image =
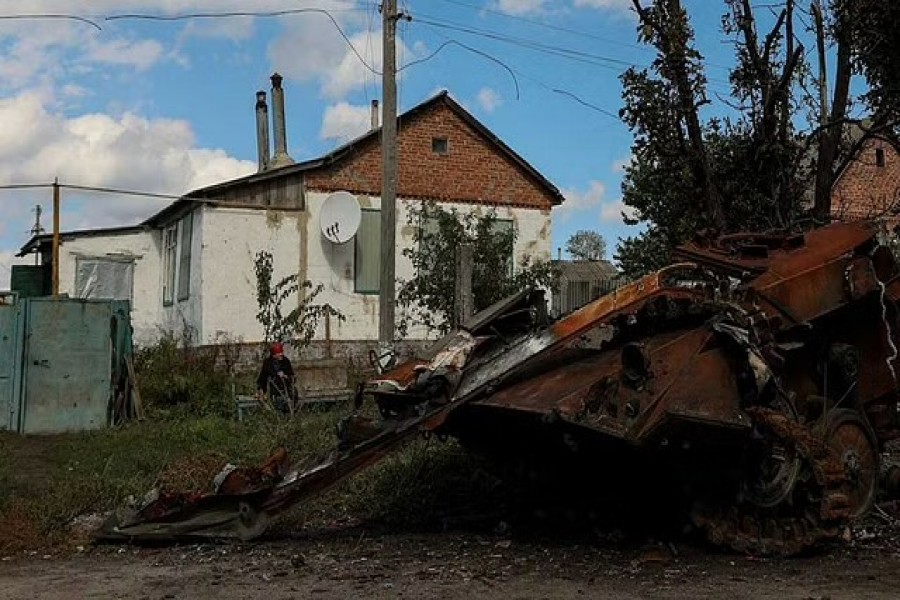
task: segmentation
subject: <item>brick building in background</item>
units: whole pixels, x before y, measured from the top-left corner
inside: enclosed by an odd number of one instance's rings
[[[896,141],[884,136],[874,136],[863,141],[854,155],[849,159],[833,184],[831,197],[833,218],[844,220],[854,220],[870,218],[885,218],[894,225],[900,224],[900,150]]]

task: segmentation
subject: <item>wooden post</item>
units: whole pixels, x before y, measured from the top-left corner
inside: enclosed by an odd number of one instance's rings
[[[397,0],[384,0],[382,6],[383,32],[383,71],[382,81],[383,109],[381,149],[382,159],[381,224],[379,310],[379,354],[383,354],[392,350],[395,324],[395,250],[397,172],[397,107],[396,84],[396,40]]]
[[[52,252],[52,291],[54,299],[59,297],[59,256],[60,234],[60,188],[58,182],[58,178],[55,178],[53,185],[53,229]]]
[[[455,320],[454,326],[458,327],[474,314],[473,281],[473,247],[469,245],[463,245],[458,247],[456,255],[456,266],[454,314]]]

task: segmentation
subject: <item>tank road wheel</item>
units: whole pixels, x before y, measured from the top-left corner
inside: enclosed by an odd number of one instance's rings
[[[871,508],[875,498],[879,466],[879,456],[875,438],[870,428],[855,410],[839,409],[829,415],[827,432],[825,441],[830,449],[836,456],[844,472],[844,480],[839,490],[846,496],[850,512],[850,518],[854,519],[864,516]]]
[[[753,454],[755,458],[753,471],[744,484],[744,490],[748,501],[761,508],[772,508],[786,501],[791,497],[801,471],[802,459],[800,452],[792,441],[772,434],[764,425],[760,425],[763,431],[761,437],[756,442]],[[775,408],[794,423],[798,421],[797,411],[789,399],[779,396]]]
[[[240,502],[238,506],[238,517],[235,523],[235,530],[238,538],[242,541],[250,541],[257,538],[263,534],[267,528],[269,521],[268,515],[264,512],[257,509],[247,502]]]

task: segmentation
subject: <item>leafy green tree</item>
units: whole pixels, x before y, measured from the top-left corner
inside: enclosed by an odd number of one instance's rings
[[[549,262],[532,262],[529,257],[520,257],[520,263],[514,266],[513,251],[517,233],[512,223],[498,219],[495,212],[460,212],[430,202],[409,210],[408,222],[414,229],[413,244],[403,250],[403,255],[410,260],[415,274],[410,280],[400,280],[398,302],[402,317],[399,325],[400,335],[407,335],[410,325],[423,325],[431,331],[446,333],[451,329],[455,312],[456,252],[461,245],[471,245],[473,249],[473,280],[472,285],[475,311],[481,310],[502,299],[529,286],[551,286],[554,272]]]
[[[598,261],[603,259],[606,253],[606,242],[600,233],[590,230],[579,230],[571,236],[566,243],[566,251],[574,260],[593,261]]]
[[[342,321],[345,317],[328,304],[313,304],[314,299],[322,292],[324,286],[320,284],[315,286],[308,280],[300,281],[298,274],[289,275],[273,283],[273,257],[270,252],[260,251],[255,256],[254,265],[256,281],[258,312],[256,316],[259,323],[263,326],[265,342],[293,340],[303,346],[308,345],[314,334],[320,320],[328,315],[333,316]],[[295,297],[296,305],[285,313],[286,304]]]
[[[639,19],[638,39],[656,48],[657,56],[649,69],[631,68],[622,75],[624,106],[620,114],[634,135],[632,163],[627,167],[622,189],[624,203],[633,209],[629,223],[647,225],[642,234],[623,240],[614,256],[627,276],[634,277],[667,263],[673,247],[704,231],[724,233],[740,230],[793,229],[804,223],[804,193],[814,189],[816,200],[813,216],[821,220],[828,217],[831,184],[846,153],[840,133],[846,120],[848,71],[842,67],[846,52],[846,31],[836,10],[829,12],[828,27],[820,30],[838,45],[838,66],[829,111],[820,104],[823,95],[807,93],[822,83],[804,59],[806,52],[794,32],[794,0],[786,0],[768,32],[761,32],[750,0],[723,0],[723,31],[733,39],[737,62],[730,74],[730,93],[713,96],[727,109],[729,118],[701,119],[701,107],[714,103],[708,92],[703,57],[696,51],[689,17],[679,0],[632,0]],[[806,108],[809,132],[798,132]]]

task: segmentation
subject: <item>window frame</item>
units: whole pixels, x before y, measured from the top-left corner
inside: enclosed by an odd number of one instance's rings
[[[163,273],[162,294],[163,306],[170,306],[174,304],[175,294],[177,255],[178,225],[177,222],[162,228]]]
[[[432,136],[432,153],[441,156],[448,156],[450,153],[450,141],[448,137],[444,136]],[[442,144],[444,149],[440,150],[436,147],[440,144]]]
[[[180,220],[179,232],[176,236],[179,247],[176,250],[178,265],[175,295],[178,302],[188,300],[190,296],[190,282],[192,251],[193,223],[193,212],[190,212]]]
[[[380,232],[380,208],[361,208],[362,214],[369,213],[373,213],[379,216],[379,226],[376,230],[378,231],[378,255],[376,259],[378,263],[379,276],[376,284],[373,289],[365,289],[360,287],[359,282],[360,256],[360,243],[359,236],[362,229],[362,221],[356,236],[354,236],[354,277],[353,279],[354,293],[364,295],[376,295],[380,294],[380,263],[381,259],[380,254],[381,247]]]

